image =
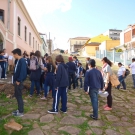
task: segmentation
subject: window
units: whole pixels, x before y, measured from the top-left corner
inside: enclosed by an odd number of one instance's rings
[[[4,24],[4,10],[0,9],[0,19]]]
[[[29,33],[29,44],[31,47],[31,33]]]
[[[33,50],[34,48],[34,36],[33,38]]]
[[[18,34],[20,37],[21,29],[21,20],[18,16]]]
[[[25,25],[25,43],[27,40],[27,27]]]

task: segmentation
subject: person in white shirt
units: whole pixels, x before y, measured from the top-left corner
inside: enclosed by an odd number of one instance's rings
[[[119,68],[118,73],[117,73],[120,84],[120,85],[117,86],[118,91],[119,90],[122,83],[123,89],[124,90],[126,90],[126,84],[124,80],[125,80],[126,76],[125,75],[126,69],[121,62],[119,64],[118,62],[118,66]]]
[[[133,87],[135,90],[135,58],[132,59],[132,64],[128,66],[130,67],[128,68],[131,68],[132,74],[133,84],[134,86]]]

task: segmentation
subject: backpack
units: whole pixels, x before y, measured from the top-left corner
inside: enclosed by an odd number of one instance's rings
[[[127,69],[126,68],[125,76],[128,76],[130,73],[131,72]]]
[[[36,57],[34,57],[34,58],[30,60],[30,70],[37,70],[39,67],[38,62]]]
[[[109,79],[113,87],[117,87],[120,83],[117,76],[114,74],[112,74]]]

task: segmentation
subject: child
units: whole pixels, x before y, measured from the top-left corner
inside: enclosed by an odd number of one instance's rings
[[[1,77],[0,78],[3,79],[8,79],[6,78],[5,77],[5,72],[6,68],[5,70],[5,64],[7,60],[4,58],[4,51],[0,51],[0,65],[2,69]]]
[[[23,85],[23,81],[26,79],[27,75],[27,68],[25,59],[21,57],[22,53],[21,55],[21,50],[17,48],[18,49],[16,49],[12,51],[14,58],[18,60],[15,66],[13,80],[14,85],[15,89],[15,96],[17,100],[18,106],[18,110],[11,113],[13,114],[13,115],[18,117],[22,117],[24,112],[24,106],[22,96]]]
[[[68,67],[65,63],[64,65],[64,60],[62,56],[63,55],[60,55],[56,56],[56,61],[58,64],[56,75],[55,91],[55,95],[53,101],[53,106],[52,110],[48,110],[48,113],[58,113],[58,110],[59,100],[61,96],[61,103],[62,105],[60,111],[64,113],[66,113],[67,109],[67,87],[69,86],[68,73]]]
[[[78,80],[80,80],[80,87],[82,90],[82,78],[83,72],[83,68],[81,63],[78,63],[78,65],[76,77],[76,87],[78,87]]]
[[[75,63],[76,67],[78,67],[79,61],[75,55],[73,58],[73,62]]]

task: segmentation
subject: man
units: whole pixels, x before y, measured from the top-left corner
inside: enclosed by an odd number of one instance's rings
[[[99,119],[98,118],[98,93],[99,89],[102,90],[103,90],[104,84],[104,82],[100,71],[95,68],[96,64],[95,60],[93,59],[91,59],[88,64],[89,68],[89,70],[87,70],[84,83],[84,89],[87,95],[88,93],[90,96],[93,109],[93,114],[90,115],[91,118],[95,120]]]
[[[68,67],[69,83],[69,91],[71,89],[71,85],[73,82],[73,89],[77,88],[76,87],[75,84],[75,80],[76,66],[74,62],[73,63],[73,58],[71,57],[69,57],[69,61],[70,62],[66,63]]]
[[[23,115],[24,109],[23,99],[22,98],[23,82],[26,78],[27,76],[27,68],[25,59],[21,57],[22,55],[21,50],[17,48],[18,49],[13,50],[12,52],[15,59],[17,59],[17,62],[15,66],[14,71],[13,81],[15,89],[15,96],[17,100],[18,106],[18,110],[17,110],[11,113],[15,116],[20,117],[24,116]]]
[[[134,86],[133,87],[135,90],[135,58],[132,59],[132,64],[128,66],[130,67],[128,68],[131,68],[132,74],[133,84]]]

